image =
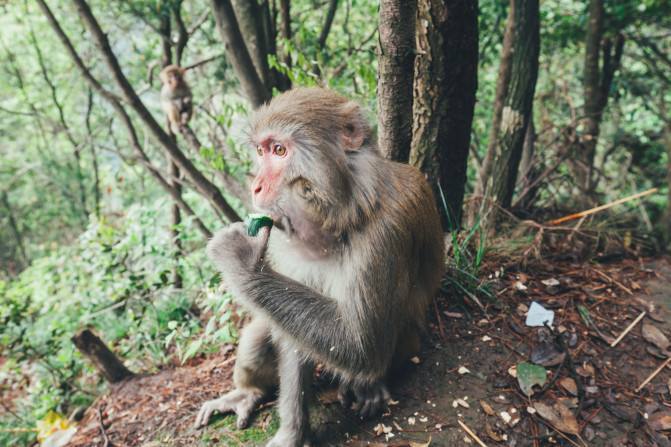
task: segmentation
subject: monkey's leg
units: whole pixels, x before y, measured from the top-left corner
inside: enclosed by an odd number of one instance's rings
[[[281,345],[279,355],[279,374],[280,380],[279,403],[280,427],[277,433],[268,443],[266,447],[302,447],[309,444],[310,431],[309,427],[308,404],[312,366],[292,344],[280,340]]]
[[[261,400],[271,392],[277,385],[277,364],[276,353],[267,322],[261,318],[254,318],[243,330],[238,347],[237,356],[233,377],[236,388],[219,398],[203,403],[195,422],[195,428],[207,425],[212,414],[216,411],[222,413],[233,412],[237,414],[237,426],[240,430],[248,426],[251,414]]]

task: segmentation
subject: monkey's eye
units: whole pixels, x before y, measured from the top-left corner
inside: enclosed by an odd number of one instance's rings
[[[286,148],[282,145],[278,143],[275,143],[273,146],[273,153],[278,156],[282,157],[286,155]]]
[[[264,149],[262,145],[258,145],[256,148],[256,151],[259,156],[263,156]]]

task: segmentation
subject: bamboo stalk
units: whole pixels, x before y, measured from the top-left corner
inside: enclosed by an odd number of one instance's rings
[[[569,215],[553,220],[548,223],[550,225],[557,225],[567,221],[573,220],[590,215],[626,202],[652,194],[658,191],[658,188],[652,188],[642,192],[599,206],[577,213]]]

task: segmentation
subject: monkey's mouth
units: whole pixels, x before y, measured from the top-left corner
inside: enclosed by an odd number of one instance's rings
[[[274,225],[280,230],[289,234],[289,235],[293,235],[295,232],[295,230],[291,223],[291,219],[290,218],[286,216],[282,216],[274,221]]]

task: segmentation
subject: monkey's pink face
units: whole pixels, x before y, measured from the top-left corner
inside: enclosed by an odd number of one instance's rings
[[[266,134],[259,139],[256,146],[257,162],[259,167],[258,172],[252,184],[251,189],[254,206],[260,210],[271,212],[273,207],[281,193],[285,171],[293,154],[293,149],[290,141],[284,141],[272,134]],[[280,216],[270,216],[276,219]]]

